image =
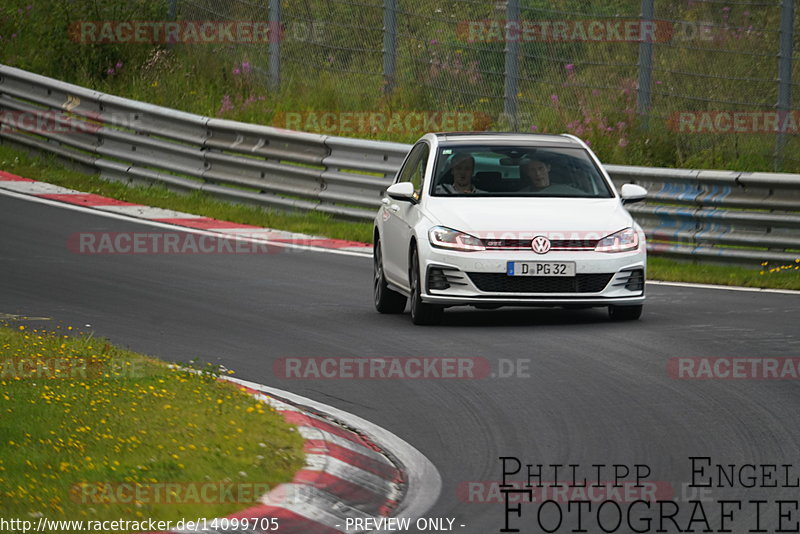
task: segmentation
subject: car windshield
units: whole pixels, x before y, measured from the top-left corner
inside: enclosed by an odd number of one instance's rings
[[[522,197],[526,196],[549,197],[608,198],[614,197],[605,180],[584,148],[555,147],[541,148],[526,146],[444,146],[439,149],[430,194],[434,196],[474,196]]]

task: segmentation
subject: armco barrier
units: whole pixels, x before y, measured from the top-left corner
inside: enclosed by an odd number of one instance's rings
[[[606,169],[617,186],[623,183],[636,183],[648,188],[647,202],[628,206],[629,210],[646,231],[648,238],[648,248],[652,253],[731,263],[756,264],[762,263],[796,265],[795,261],[800,257],[800,175],[789,174],[653,168],[607,165]]]
[[[99,171],[103,178],[130,183],[159,183],[178,191],[202,190],[220,199],[286,209],[317,211],[348,219],[368,220],[373,217],[383,191],[390,184],[410,145],[312,134],[194,115],[98,92],[0,64],[0,141],[64,157]],[[632,182],[649,188],[648,201],[628,207],[647,233],[651,253],[702,260],[757,264],[793,263],[800,255],[800,175],[672,169],[606,165],[606,169],[616,184]],[[45,127],[30,120],[15,120],[27,112],[52,113]]]

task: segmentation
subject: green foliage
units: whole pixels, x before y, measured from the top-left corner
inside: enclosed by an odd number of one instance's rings
[[[383,77],[383,12],[380,0],[367,0],[356,5],[344,0],[283,0],[281,89],[273,91],[268,84],[268,44],[180,44],[168,49],[165,45],[80,43],[70,31],[78,21],[165,20],[166,0],[111,2],[85,0],[9,0],[0,10],[0,62],[115,94],[204,115],[280,127],[285,112],[414,111],[438,112],[466,111],[491,117],[490,129],[572,133],[587,140],[607,163],[749,170],[774,170],[775,136],[769,133],[699,134],[676,130],[675,112],[772,110],[776,101],[776,45],[781,11],[774,5],[726,5],[708,2],[656,2],[660,36],[653,45],[652,109],[645,118],[637,110],[639,42],[554,41],[521,41],[517,121],[504,116],[505,42],[470,41],[465,30],[470,21],[505,20],[503,3],[436,0],[424,6],[411,0],[398,0],[397,25],[398,52],[393,90],[387,94]],[[521,21],[612,21],[637,19],[640,8],[639,0],[596,2],[525,0],[521,2]],[[266,20],[266,0],[227,3],[216,0],[179,1],[178,17],[245,21]],[[318,133],[412,142],[425,131],[323,130]],[[790,134],[779,171],[800,171],[800,138]]]
[[[151,53],[149,45],[134,45],[123,43],[100,44],[81,41],[80,23],[95,21],[163,20],[166,13],[166,3],[153,0],[129,2],[106,2],[83,0],[50,0],[43,2],[34,2],[30,0],[10,0],[4,9],[5,15],[0,25],[0,31],[7,45],[3,47],[2,61],[7,64],[34,71],[49,76],[99,86],[113,87],[116,83],[127,80],[140,69]]]

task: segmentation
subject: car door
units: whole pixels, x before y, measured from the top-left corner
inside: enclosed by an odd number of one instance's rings
[[[417,204],[407,201],[399,201],[385,196],[383,210],[384,218],[382,239],[383,243],[382,249],[385,275],[388,280],[401,287],[408,289],[408,259],[409,245],[413,226],[419,218],[419,209]],[[412,148],[406,161],[399,173],[395,183],[413,182],[418,200],[422,194],[421,188],[430,152],[430,146],[422,140]]]

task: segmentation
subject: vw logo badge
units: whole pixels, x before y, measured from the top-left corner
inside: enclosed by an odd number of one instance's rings
[[[534,252],[538,254],[544,254],[548,252],[551,248],[551,244],[549,239],[543,236],[536,236],[532,241],[531,247]]]

